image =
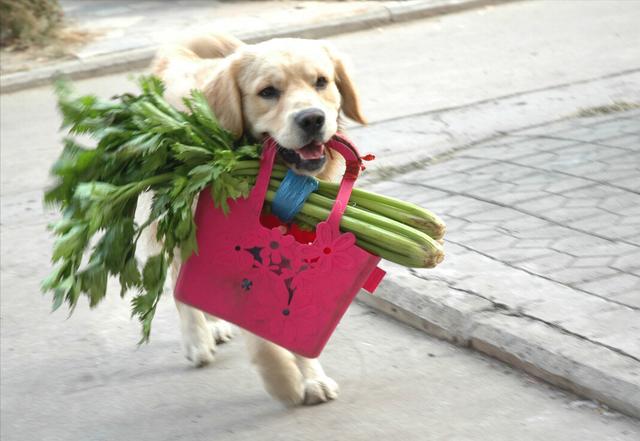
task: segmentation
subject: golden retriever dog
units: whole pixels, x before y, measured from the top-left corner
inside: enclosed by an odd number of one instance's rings
[[[230,36],[210,35],[191,40],[183,45],[168,47],[160,50],[152,65],[152,72],[162,78],[166,85],[166,98],[175,106],[182,107],[181,99],[193,89],[202,90],[221,125],[239,138],[245,134],[257,142],[270,135],[279,145],[279,160],[298,172],[330,179],[341,170],[337,155],[326,155],[324,144],[338,131],[341,115],[364,124],[357,93],[346,66],[346,60],[327,42],[298,39],[275,39],[257,44],[247,45]],[[337,383],[326,375],[318,360],[301,357],[249,333],[245,333],[252,361],[256,364],[266,389],[272,396],[289,405],[320,403],[335,399],[339,391]],[[176,302],[180,318],[183,343],[187,358],[197,367],[212,362],[217,344],[231,339],[231,325],[184,304]],[[172,267],[174,281],[181,263],[177,262]]]

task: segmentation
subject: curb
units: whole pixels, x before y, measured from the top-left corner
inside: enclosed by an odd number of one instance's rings
[[[481,7],[513,2],[520,0],[453,0],[445,4],[422,3],[414,4],[399,4],[388,6],[359,15],[346,17],[328,24],[315,24],[285,27],[256,32],[236,33],[237,37],[249,43],[254,43],[273,38],[289,37],[310,38],[320,38],[367,29],[374,27],[449,14]],[[74,60],[32,70],[4,75],[0,77],[0,93],[10,93],[50,83],[53,78],[61,74],[73,79],[79,79],[116,73],[127,70],[144,68],[150,63],[158,47],[147,47],[99,56],[86,60]]]
[[[383,281],[374,295],[362,293],[356,298],[362,303],[435,337],[475,350],[497,359],[540,379],[581,396],[594,400],[620,412],[640,419],[640,378],[637,364],[620,354],[557,330],[540,322],[502,310],[488,300],[477,298],[470,301],[459,293],[435,282],[425,285],[418,278],[390,272],[389,277]]]

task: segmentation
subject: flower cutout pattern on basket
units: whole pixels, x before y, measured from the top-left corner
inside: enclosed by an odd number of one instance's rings
[[[351,270],[355,264],[348,252],[355,242],[354,234],[337,232],[326,222],[321,222],[316,229],[316,240],[311,244],[299,244],[290,234],[285,234],[277,227],[269,229],[263,228],[241,239],[240,243],[225,241],[215,258],[223,267],[228,265],[241,270],[233,283],[239,294],[252,296],[259,306],[255,309],[256,319],[263,321],[273,321],[271,327],[286,327],[286,329],[272,329],[292,334],[297,327],[305,328],[301,324],[306,320],[312,320],[323,300],[317,291],[319,277],[327,277],[332,269]]]
[[[316,240],[309,246],[301,248],[300,252],[305,262],[309,264],[312,269],[325,273],[329,272],[332,268],[337,267],[348,270],[353,268],[354,262],[349,249],[355,245],[355,236],[351,233],[343,233],[335,232],[327,222],[322,222],[317,225],[316,232]]]
[[[290,303],[284,300],[281,296],[277,296],[275,300],[261,304],[261,308],[257,310],[255,318],[268,323],[269,332],[275,335],[280,335],[290,342],[293,343],[299,340],[307,340],[316,330],[308,324],[314,323],[318,315],[318,305],[302,296],[298,296]]]

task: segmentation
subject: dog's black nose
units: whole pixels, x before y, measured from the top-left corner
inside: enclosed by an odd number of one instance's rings
[[[323,126],[325,121],[325,115],[323,111],[319,109],[315,108],[311,108],[300,111],[295,115],[294,119],[297,125],[307,134],[312,135],[318,133]]]

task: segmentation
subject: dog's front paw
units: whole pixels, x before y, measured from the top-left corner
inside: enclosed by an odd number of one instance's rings
[[[209,321],[208,326],[211,332],[212,336],[216,343],[225,343],[231,340],[233,336],[233,326],[229,323],[223,320],[218,320],[214,321]]]
[[[216,351],[216,344],[211,334],[207,332],[195,332],[193,333],[189,333],[184,336],[183,345],[185,356],[191,363],[195,367],[202,367],[212,362]]]
[[[215,351],[215,346],[210,346],[206,344],[201,343],[197,344],[185,344],[185,357],[191,362],[194,367],[202,367],[207,365],[214,360]]]
[[[304,382],[305,393],[304,396],[304,405],[313,405],[323,403],[337,398],[339,394],[339,386],[334,380],[326,376],[317,378],[307,379]]]

